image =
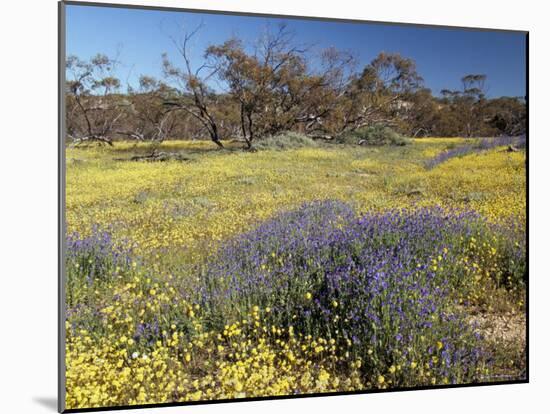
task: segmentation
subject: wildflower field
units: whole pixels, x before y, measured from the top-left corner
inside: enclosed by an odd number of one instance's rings
[[[243,151],[239,143],[226,142],[224,151],[207,141],[165,141],[157,150],[180,153],[181,159],[163,162],[130,161],[132,156],[151,153],[151,143],[118,142],[113,146],[79,146],[66,148],[66,405],[68,409],[141,404],[337,392],[518,380],[525,379],[526,211],[526,155],[523,149],[508,151],[504,142],[491,145],[459,138],[422,138],[403,146],[366,146],[322,143],[289,149],[267,148],[255,152]]]

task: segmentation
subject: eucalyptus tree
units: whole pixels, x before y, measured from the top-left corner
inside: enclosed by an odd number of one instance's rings
[[[170,136],[179,124],[180,119],[172,106],[165,104],[177,94],[170,86],[152,77],[142,75],[139,80],[139,87],[135,89],[131,87],[128,88],[128,99],[131,105],[127,113],[125,129],[118,129],[118,133],[140,141],[144,141],[161,142]]]
[[[486,82],[487,76],[483,74],[469,74],[461,78],[462,89],[456,90],[443,89],[441,93],[451,112],[450,116],[455,119],[455,124],[458,124],[458,131],[459,135],[469,137],[477,136],[483,131],[485,123],[484,115],[486,102],[486,91],[487,93]]]
[[[238,103],[242,138],[249,149],[257,137],[276,134],[282,131],[297,129],[313,134],[321,128],[325,119],[338,103],[338,96],[343,93],[345,82],[345,65],[351,63],[352,58],[350,54],[341,53],[334,49],[322,50],[319,67],[315,68],[308,64],[310,47],[295,44],[293,33],[282,23],[275,31],[267,30],[252,47],[247,47],[243,41],[235,37],[219,45],[212,45],[207,50],[206,55],[218,70],[218,78],[228,87],[228,92]]]
[[[219,104],[219,94],[212,88],[211,83],[219,68],[209,65],[205,59],[200,65],[195,65],[191,62],[190,43],[204,25],[200,24],[190,32],[183,31],[182,37],[170,37],[178,52],[181,60],[179,65],[170,59],[167,53],[162,54],[164,77],[180,92],[179,96],[165,102],[165,105],[182,111],[194,118],[207,133],[212,141],[221,148],[223,148],[217,119],[214,108]]]
[[[113,138],[116,133],[117,124],[123,115],[125,103],[119,92],[120,86],[120,80],[113,75],[117,61],[100,53],[88,60],[83,60],[73,55],[69,56],[66,61],[67,133],[69,138],[75,143],[94,141],[112,145]]]
[[[404,57],[397,53],[386,53],[382,52],[363,69],[362,73],[352,79],[349,83],[341,107],[338,122],[338,129],[340,133],[376,124],[392,124],[398,111],[407,105],[407,99],[413,93],[422,87],[423,79],[417,72],[414,60]]]

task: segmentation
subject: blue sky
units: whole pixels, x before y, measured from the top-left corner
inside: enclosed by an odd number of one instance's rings
[[[68,5],[66,15],[67,54],[74,54],[82,58],[88,58],[100,52],[113,57],[118,51],[121,64],[117,70],[117,76],[125,83],[135,84],[141,73],[161,78],[161,53],[166,52],[176,62],[178,56],[169,36],[178,34],[178,26],[192,29],[202,22],[203,28],[196,36],[192,45],[192,60],[198,63],[204,48],[211,44],[219,44],[235,34],[251,44],[269,24],[274,27],[283,20],[294,33],[297,42],[313,46],[313,51],[331,46],[353,52],[357,56],[360,68],[367,64],[380,52],[397,52],[416,61],[418,71],[435,95],[442,89],[455,89],[460,87],[460,79],[464,74],[483,73],[487,75],[488,96],[525,96],[525,35],[521,33],[434,28],[383,24],[336,22],[181,12]]]

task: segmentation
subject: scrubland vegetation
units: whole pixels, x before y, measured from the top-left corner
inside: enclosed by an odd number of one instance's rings
[[[282,24],[275,29],[266,30],[253,44],[236,37],[198,51],[192,49],[193,42],[201,33],[202,26],[176,34],[171,39],[177,51],[174,55],[162,54],[162,80],[143,73],[137,83],[123,85],[121,67],[133,62],[120,62],[117,58],[99,54],[88,59],[72,56],[67,57],[66,74],[66,108],[68,141],[77,144],[93,141],[110,144],[118,140],[128,140],[161,142],[167,139],[209,139],[219,147],[224,147],[223,140],[239,140],[244,148],[253,149],[258,141],[292,131],[313,139],[343,142],[360,142],[366,145],[406,142],[402,137],[451,136],[469,137],[518,136],[526,133],[526,106],[524,97],[487,97],[488,81],[485,74],[466,74],[456,81],[460,88],[442,90],[435,94],[426,87],[413,59],[399,54],[382,52],[361,68],[354,53],[332,47],[321,49],[302,44],[295,33]]]

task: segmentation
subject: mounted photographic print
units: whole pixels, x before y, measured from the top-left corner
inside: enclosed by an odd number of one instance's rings
[[[527,382],[527,149],[528,145],[527,32],[236,13],[75,2],[60,2],[60,150],[59,411],[141,407]]]

